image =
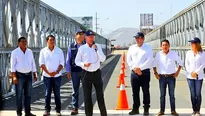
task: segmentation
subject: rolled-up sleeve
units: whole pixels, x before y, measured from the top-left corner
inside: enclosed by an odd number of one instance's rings
[[[11,72],[16,72],[16,68],[15,68],[17,61],[16,63],[15,53],[16,52],[12,51],[10,60],[11,68]]]
[[[44,53],[43,48],[40,52],[39,59],[39,66],[43,65],[44,64],[45,64],[44,54],[42,53]]]
[[[80,67],[83,68],[84,68],[84,63],[82,61],[82,49],[84,48],[80,47],[77,53],[75,60],[75,64]]]
[[[98,48],[97,52],[100,62],[104,62],[106,58],[106,57],[103,52],[101,47],[99,46],[101,45],[97,45],[97,49]]]

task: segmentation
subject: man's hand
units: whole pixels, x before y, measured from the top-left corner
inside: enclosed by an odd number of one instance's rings
[[[34,83],[37,82],[37,78],[36,73],[33,74],[34,78]]]
[[[139,68],[134,68],[134,72],[138,75],[142,75],[141,69]]]
[[[191,75],[193,78],[197,78],[197,76],[198,76],[196,72],[192,72]]]
[[[13,77],[13,83],[16,84],[18,83],[17,77]]]
[[[96,51],[97,49],[97,48],[96,44],[93,44],[93,47]]]
[[[37,82],[37,77],[35,71],[33,74],[34,79],[34,83]]]
[[[53,77],[57,74],[59,73],[57,72],[53,72],[49,75],[52,77]]]
[[[84,67],[90,67],[91,63],[86,63],[88,64],[84,64]]]
[[[70,71],[67,75],[68,80],[71,80],[71,74]]]
[[[175,79],[176,78],[177,78],[179,74],[179,71],[178,71],[173,75]]]
[[[156,80],[157,78],[159,81],[160,77],[158,73],[157,73],[155,73]]]

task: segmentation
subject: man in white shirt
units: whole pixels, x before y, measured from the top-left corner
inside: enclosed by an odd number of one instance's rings
[[[144,113],[144,115],[149,115],[150,99],[150,93],[149,89],[150,85],[150,68],[152,67],[153,55],[152,48],[146,44],[144,42],[144,35],[142,32],[138,32],[136,36],[134,36],[136,40],[136,44],[133,45],[129,47],[127,55],[127,62],[131,70],[132,70],[131,75],[131,83],[133,95],[133,108],[129,115],[132,115],[139,114],[140,100],[139,94],[140,90],[140,87],[142,87],[143,95]]]
[[[13,81],[15,85],[16,89],[16,98],[17,112],[17,116],[21,116],[22,114],[22,104],[23,94],[24,96],[24,100],[25,116],[36,116],[30,112],[31,110],[30,103],[31,105],[31,99],[32,81],[32,74],[34,78],[34,82],[38,81],[37,80],[36,73],[36,67],[35,62],[32,51],[28,48],[27,47],[27,41],[25,37],[21,37],[18,39],[18,43],[19,47],[12,51],[11,56],[11,70],[13,78]],[[24,94],[23,92],[24,90]]]
[[[53,90],[55,99],[56,109],[56,114],[57,116],[61,116],[61,112],[60,114],[61,108],[60,93],[61,79],[62,73],[61,71],[63,67],[65,62],[64,57],[63,51],[55,45],[55,37],[52,35],[50,35],[46,38],[47,42],[47,47],[43,48],[40,52],[39,60],[39,64],[43,71],[43,79],[45,86],[45,111],[44,116],[46,116],[50,115],[51,105],[50,107],[51,97],[52,90]]]
[[[85,110],[85,112],[86,116],[92,116],[93,114],[92,92],[92,85],[94,85],[96,91],[97,99],[99,107],[101,114],[101,116],[107,116],[107,113],[104,100],[103,87],[103,82],[101,76],[100,66],[100,62],[104,62],[106,58],[106,57],[102,51],[102,49],[100,46],[100,45],[95,44],[94,40],[95,36],[94,32],[90,30],[89,30],[85,33],[86,37],[86,44],[81,46],[78,51],[77,56],[76,54],[75,64],[83,69],[82,74],[82,80],[84,92]]]
[[[164,115],[165,108],[165,104],[166,90],[168,84],[169,95],[170,97],[171,113],[172,115],[177,116],[178,116],[178,114],[175,110],[175,87],[176,79],[178,76],[180,72],[182,65],[183,67],[183,63],[182,61],[176,52],[169,49],[170,48],[170,44],[168,40],[163,40],[161,43],[161,45],[162,51],[161,51],[157,53],[153,64],[154,65],[153,67],[154,73],[156,77],[159,81],[160,89],[160,113],[159,111],[158,115]],[[178,65],[179,65],[177,71],[176,68],[176,61]]]

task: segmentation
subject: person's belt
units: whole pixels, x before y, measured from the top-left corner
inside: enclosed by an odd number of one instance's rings
[[[16,71],[18,73],[24,75],[32,75],[32,71],[31,71],[27,73],[23,73]]]
[[[169,77],[173,77],[174,76],[174,72],[173,74],[160,74],[160,76]]]
[[[85,70],[84,69],[82,70],[88,73],[95,73],[101,69],[99,69],[95,70],[97,71],[91,71],[93,72]]]

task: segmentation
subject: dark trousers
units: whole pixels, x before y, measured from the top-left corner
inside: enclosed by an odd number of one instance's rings
[[[137,75],[133,70],[131,73],[131,83],[133,95],[133,100],[134,104],[133,105],[133,109],[138,109],[140,106],[140,87],[142,87],[143,95],[143,103],[145,108],[149,108],[150,106],[150,90],[149,92],[150,84],[149,86],[150,80],[150,70],[148,69],[146,69],[142,71],[142,75],[138,76],[140,75]]]
[[[84,70],[83,71],[82,75],[83,79],[83,84],[84,94],[85,108],[85,112],[86,116],[91,116],[93,115],[93,111],[92,94],[92,85],[94,85],[96,92],[98,105],[100,110],[101,116],[107,116],[107,113],[104,100],[103,87],[103,82],[101,76],[101,72],[102,71],[98,70],[95,72],[88,72]]]
[[[72,79],[71,77],[72,81],[73,92],[72,97],[72,107],[74,108],[78,108],[79,106],[78,102],[79,100],[79,88],[80,86],[81,74],[82,76],[81,72],[71,72],[71,75]]]
[[[17,80],[18,78],[18,83],[15,85],[16,89],[16,102],[17,110],[17,114],[22,114],[22,104],[23,94],[24,96],[24,105],[25,113],[30,113],[31,109],[30,105],[31,103],[31,98],[32,82],[32,73],[26,74],[21,73],[17,72],[16,71]]]
[[[166,95],[166,90],[168,84],[169,95],[170,99],[171,111],[175,111],[175,87],[176,79],[172,76],[168,77],[160,76],[159,82],[160,88],[160,111],[164,112],[165,110],[165,103],[166,99],[165,101]]]
[[[200,111],[201,104],[202,100],[201,92],[203,81],[204,80],[197,80],[191,79],[187,79],[190,90],[191,95],[191,99],[193,111]]]
[[[50,104],[51,100],[51,95],[53,89],[55,100],[56,108],[56,112],[60,112],[61,111],[61,107],[60,94],[61,78],[62,77],[45,77],[44,75],[44,79],[43,82],[44,80],[45,90],[45,110],[48,112],[50,112],[51,108]]]

